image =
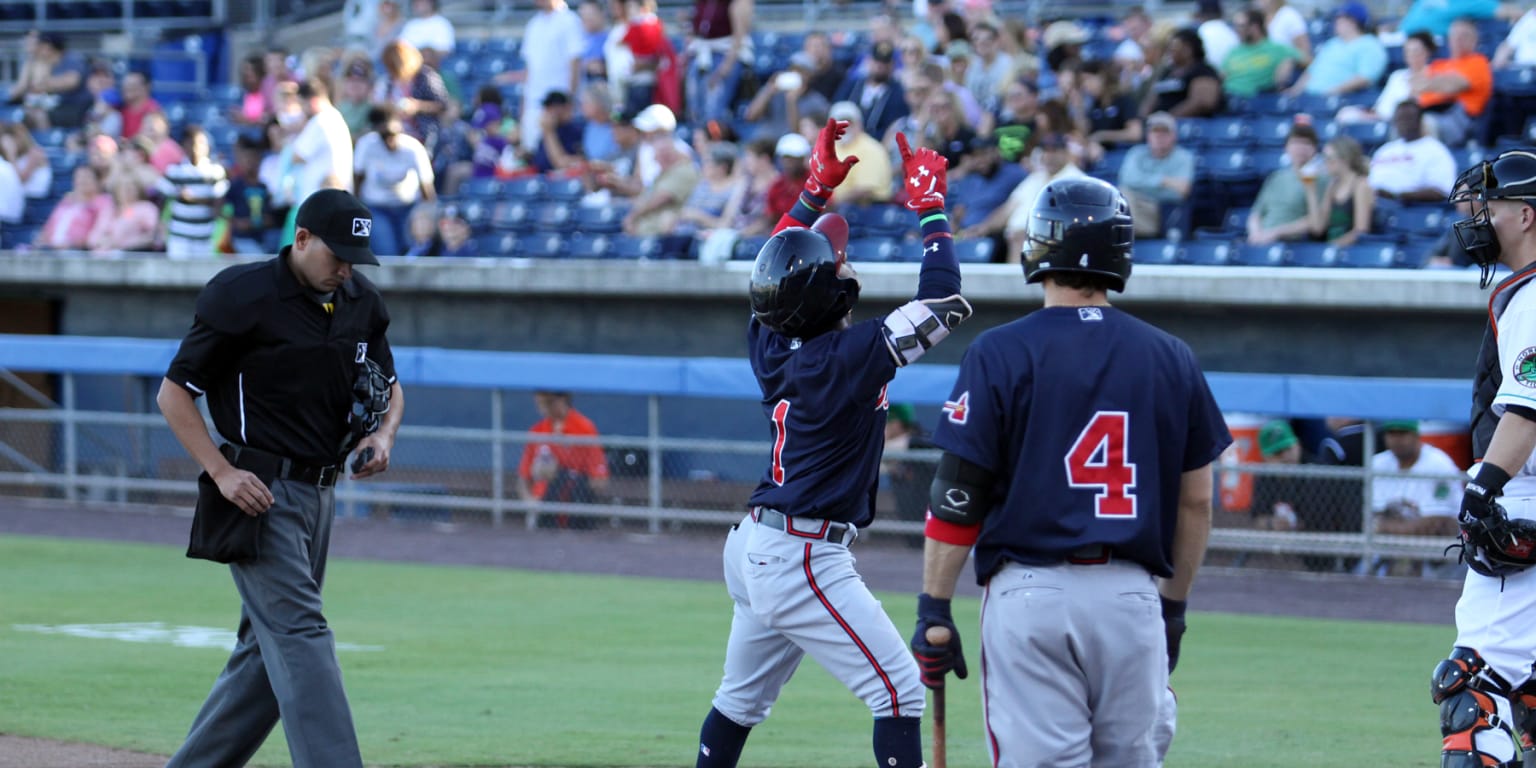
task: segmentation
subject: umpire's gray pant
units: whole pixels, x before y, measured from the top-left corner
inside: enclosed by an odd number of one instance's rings
[[[281,717],[294,768],[362,768],[362,762],[336,656],[333,635],[322,613],[321,591],[334,512],[333,489],[278,479],[271,486],[274,502],[264,520],[261,556],[256,562],[229,566],[243,603],[237,643],[225,667],[193,723],[187,740],[169,762],[166,768],[230,768],[246,765]]]

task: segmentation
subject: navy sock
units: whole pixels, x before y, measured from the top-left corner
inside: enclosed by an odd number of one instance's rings
[[[874,718],[873,743],[877,765],[887,768],[918,768],[924,765],[923,750],[921,740],[921,719],[909,717]]]
[[[735,768],[737,762],[752,728],[735,723],[712,707],[701,728],[699,752],[695,768]]]

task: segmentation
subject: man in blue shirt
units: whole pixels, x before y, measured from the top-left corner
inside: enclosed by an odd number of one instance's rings
[[[1376,88],[1387,70],[1388,58],[1385,48],[1377,37],[1369,32],[1369,11],[1362,2],[1346,2],[1335,12],[1334,21],[1335,36],[1319,46],[1311,64],[1287,93],[1294,94],[1304,93],[1323,95],[1332,95]]]

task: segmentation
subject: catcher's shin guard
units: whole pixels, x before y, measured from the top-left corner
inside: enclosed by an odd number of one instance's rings
[[[1432,698],[1440,707],[1442,737],[1442,768],[1520,768],[1523,758],[1521,740],[1517,727],[1530,717],[1525,707],[1513,705],[1504,685],[1499,684],[1480,655],[1470,648],[1456,647],[1448,659],[1439,663],[1432,676],[1431,686]]]

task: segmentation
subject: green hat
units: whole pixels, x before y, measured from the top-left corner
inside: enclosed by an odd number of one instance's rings
[[[889,405],[888,418],[907,425],[912,425],[916,423],[915,411],[911,405],[902,403]]]
[[[1399,431],[1417,434],[1419,431],[1419,425],[1418,421],[1409,419],[1400,419],[1398,420],[1389,420],[1382,422],[1380,429],[1384,432]]]
[[[1297,436],[1288,422],[1284,420],[1272,420],[1261,427],[1258,437],[1261,454],[1265,456],[1273,455],[1294,445],[1298,442]]]

